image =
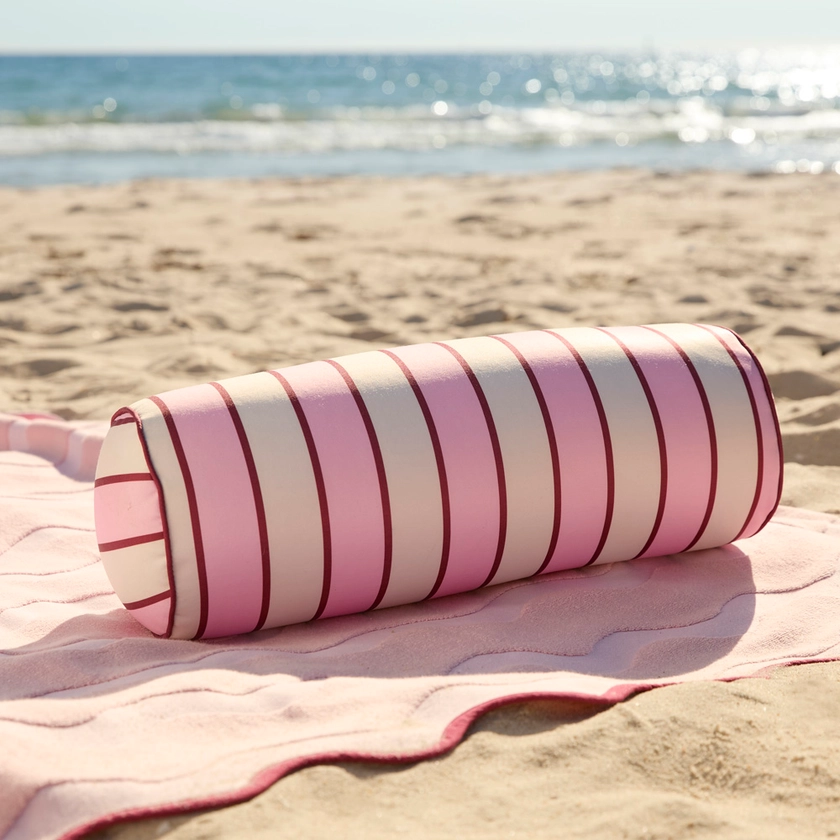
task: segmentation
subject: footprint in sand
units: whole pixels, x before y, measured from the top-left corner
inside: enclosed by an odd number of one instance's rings
[[[127,301],[113,304],[111,308],[120,312],[127,312],[150,311],[157,312],[168,311],[170,308],[168,304],[162,303],[155,303],[148,301]]]
[[[477,214],[469,214],[460,217],[455,220],[455,223],[461,225],[486,224],[494,222],[498,220],[496,216]]]
[[[505,322],[510,320],[510,315],[503,307],[488,307],[467,312],[453,322],[456,326],[463,327],[470,327],[487,324]]]
[[[813,397],[830,395],[840,391],[840,382],[810,371],[802,370],[789,370],[767,375],[771,388],[776,398],[785,398],[795,400],[801,400]]]
[[[64,358],[39,358],[7,365],[0,366],[0,375],[22,379],[47,376],[69,368],[77,367],[80,363],[72,359]]]
[[[161,271],[167,269],[177,269],[195,271],[204,271],[205,265],[199,261],[191,262],[180,258],[182,257],[200,255],[201,251],[197,249],[189,249],[168,247],[159,249],[154,254],[151,267],[153,271]]]
[[[743,335],[761,326],[757,321],[753,313],[742,310],[721,310],[703,315],[698,319],[700,323],[713,324],[723,326],[733,330],[738,333]]]
[[[53,336],[62,335],[78,330],[80,327],[78,323],[57,322],[40,323],[33,331],[43,335]]]
[[[29,329],[29,322],[21,318],[11,317],[6,318],[0,318],[0,329],[7,329],[20,332],[25,331]],[[4,343],[17,343],[16,340],[9,338],[3,338]]]
[[[831,402],[816,409],[798,416],[794,419],[796,423],[812,426],[822,426],[840,420],[840,402]]]
[[[204,347],[193,350],[173,358],[168,356],[153,362],[148,369],[151,373],[170,376],[184,375],[204,380],[234,375],[240,371],[242,364],[232,354],[219,348]]]
[[[338,233],[338,229],[329,225],[305,225],[296,227],[286,231],[285,235],[288,240],[297,241],[302,241],[319,240],[331,238]]]
[[[492,204],[505,204],[528,203],[541,203],[542,199],[536,196],[530,195],[523,195],[505,194],[490,197],[487,199],[487,203]]]
[[[6,284],[0,287],[0,302],[7,302],[16,300],[31,295],[40,294],[42,291],[42,285],[36,280],[29,280],[21,283],[13,284]]]
[[[540,304],[541,308],[549,310],[549,311],[564,314],[568,314],[578,310],[577,306],[559,302],[546,301]]]
[[[140,241],[140,237],[132,234],[116,232],[117,233],[111,233],[105,234],[98,238],[113,241],[130,241],[135,242]]]
[[[791,325],[785,325],[777,329],[775,333],[776,336],[785,337],[797,337],[823,339],[825,337],[813,332]]]
[[[338,233],[338,229],[332,225],[318,224],[287,226],[278,221],[273,221],[254,226],[251,231],[262,233],[282,234],[286,240],[299,241],[319,240],[330,238]]]
[[[64,239],[64,236],[56,234],[49,234],[33,233],[28,236],[28,239],[33,242],[49,242],[58,241]]]
[[[786,462],[834,467],[840,466],[840,382],[818,374],[800,370],[784,372],[768,376],[776,396],[805,401],[799,404],[783,404],[779,405]],[[835,504],[840,505],[840,496],[836,500]]]
[[[349,337],[357,340],[369,342],[375,342],[387,339],[392,340],[392,334],[387,331],[370,326],[364,326],[356,329],[350,332]]]
[[[585,197],[581,197],[569,199],[564,203],[568,206],[584,208],[603,204],[611,202],[614,198],[610,195],[600,195],[602,196]]]
[[[341,305],[333,307],[327,308],[328,314],[340,320],[351,323],[363,322],[369,320],[370,315],[362,310],[349,305]]]
[[[86,253],[84,250],[69,250],[71,249],[61,250],[50,246],[45,257],[49,260],[76,259],[84,257]]]
[[[711,227],[709,224],[700,222],[696,222],[692,223],[688,223],[680,226],[677,230],[677,235],[684,237],[692,235],[698,232],[706,230]]]
[[[472,234],[480,232],[503,239],[522,239],[532,235],[545,232],[536,227],[512,220],[503,219],[492,215],[476,214],[469,214],[455,219],[455,223],[462,232]]]
[[[157,249],[156,256],[163,258],[175,256],[188,256],[201,254],[201,250],[193,248],[166,247]]]
[[[753,303],[765,307],[779,309],[799,309],[803,308],[805,304],[801,301],[789,296],[775,291],[769,290],[765,287],[754,287],[749,290]]]
[[[612,260],[622,259],[627,255],[626,251],[615,248],[609,248],[606,242],[599,240],[588,240],[583,243],[581,250],[574,256],[579,259],[589,259]]]

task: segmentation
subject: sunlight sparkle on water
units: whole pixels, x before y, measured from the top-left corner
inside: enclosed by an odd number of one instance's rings
[[[678,134],[680,140],[687,143],[705,143],[709,138],[709,133],[705,128],[699,127],[688,126],[681,129]]]
[[[776,163],[773,168],[776,173],[783,174],[809,174],[818,175],[825,171],[825,164],[821,161],[814,161],[804,158],[796,161],[790,160],[783,160]],[[833,163],[832,169],[835,173],[840,174],[840,161]]]
[[[750,128],[734,128],[730,133],[730,139],[735,143],[739,145],[746,145],[753,142],[756,137],[756,132]]]
[[[156,57],[52,59],[57,66],[20,65],[0,89],[0,162],[13,182],[20,172],[64,164],[62,156],[78,155],[81,165],[107,151],[116,172],[131,155],[151,172],[161,162],[181,172],[166,156],[192,157],[189,166],[202,171],[201,154],[267,153],[265,168],[309,167],[310,153],[325,153],[322,166],[345,168],[427,166],[422,152],[440,149],[433,166],[497,166],[502,159],[517,167],[618,165],[747,168],[811,174],[834,171],[840,155],[840,49],[790,49],[692,52],[652,48],[633,54],[611,51],[466,55],[349,55]]]

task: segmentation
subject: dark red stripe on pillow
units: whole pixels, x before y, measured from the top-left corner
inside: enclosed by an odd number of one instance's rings
[[[219,382],[210,382],[224,400],[238,437],[247,469],[253,495],[258,528],[262,575],[262,592],[261,607],[257,623],[253,629],[260,630],[266,621],[270,604],[271,586],[271,561],[265,507],[257,470],[251,446],[237,407],[227,390]]]
[[[318,498],[322,524],[323,546],[323,576],[321,597],[316,611],[313,616],[313,620],[321,616],[327,605],[331,583],[332,558],[331,549],[331,533],[328,502],[322,468],[313,435],[304,411],[299,399],[293,388],[283,375],[277,371],[272,370],[267,372],[278,380],[288,396],[300,425],[311,461]]]
[[[199,585],[200,607],[199,623],[194,638],[201,638],[206,628],[208,617],[208,584],[205,558],[195,489],[189,466],[180,436],[169,408],[159,396],[151,396],[151,401],[158,407],[163,417],[172,442],[183,478],[189,507]]]
[[[540,385],[529,363],[519,349],[502,337],[495,335],[491,337],[503,344],[511,351],[526,373],[538,403],[542,416],[548,440],[552,467],[554,498],[554,517],[551,535],[547,551],[543,562],[534,574],[537,575],[543,572],[552,558],[556,549],[561,521],[561,481],[558,448],[549,409]]]
[[[380,350],[396,363],[408,381],[420,408],[427,426],[433,449],[439,478],[442,510],[442,542],[441,557],[438,574],[432,588],[424,600],[434,597],[443,582],[448,565],[451,541],[451,517],[449,493],[445,462],[438,432],[428,403],[414,375],[401,358],[389,350]]]
[[[345,368],[333,359],[326,362],[339,372],[353,397],[368,435],[379,483],[384,535],[384,545],[383,568],[380,587],[370,609],[375,609],[382,600],[387,590],[392,568],[393,542],[392,514],[384,461],[374,425],[357,385]]]
[[[115,426],[124,425],[130,423],[135,423],[136,419],[133,413],[126,413],[128,409],[119,409],[113,416],[110,423],[111,426]]]
[[[496,552],[491,569],[481,586],[487,585],[495,575],[500,565],[505,546],[507,526],[507,497],[504,467],[498,434],[488,402],[475,373],[460,353],[452,347],[442,342],[434,342],[449,352],[458,362],[464,371],[473,388],[484,415],[491,441],[497,475],[500,515],[499,531]]]
[[[763,483],[764,465],[763,434],[756,399],[748,376],[736,354],[716,332],[705,325],[697,324],[697,326],[712,334],[724,348],[736,366],[741,377],[749,400],[755,427],[757,446],[757,467],[756,486],[752,503],[744,524],[733,539],[739,539],[745,532],[755,512],[759,501]]]
[[[767,376],[758,358],[740,336],[732,330],[728,330],[750,356],[762,381],[775,429],[779,462],[779,475],[776,499],[762,524],[758,530],[763,529],[775,513],[781,501],[784,479],[784,454],[782,434],[773,396]]]
[[[589,565],[595,562],[602,552],[610,531],[614,512],[615,496],[615,468],[611,437],[604,407],[594,380],[584,360],[576,348],[564,337],[550,330],[542,330],[564,344],[575,360],[589,388],[598,415],[604,446],[607,477],[607,497],[605,509],[604,523],[601,536],[592,556],[584,565]]]
[[[142,421],[130,408],[120,410],[127,412],[136,425],[138,437],[149,473],[157,491],[159,509],[164,538],[164,543],[169,591],[171,595],[167,626],[164,637],[171,637],[177,600],[176,595],[172,555],[168,521],[167,521],[163,488],[152,463],[146,439],[142,432]]]
[[[705,388],[695,366],[683,348],[668,335],[650,326],[644,326],[644,328],[664,338],[676,351],[686,366],[695,384],[704,412],[709,437],[710,451],[710,485],[707,503],[703,518],[697,532],[682,551],[688,551],[699,541],[706,529],[714,508],[716,497],[718,474],[718,453],[714,420],[711,408]]]
[[[97,544],[100,552],[106,552],[125,548],[144,544],[161,540],[165,537],[163,531],[142,535]]]
[[[134,610],[153,605],[171,597],[171,590],[166,590],[166,591],[147,598],[132,602],[124,603],[124,606],[129,610]]]
[[[646,377],[636,357],[623,341],[604,328],[597,328],[612,338],[622,350],[633,367],[644,393],[650,409],[657,437],[660,462],[660,491],[657,511],[649,537],[639,552],[631,559],[635,559],[644,555],[650,547],[657,535],[661,526],[667,498],[668,484],[668,466],[666,442],[660,414],[655,400]]]
[[[97,478],[94,483],[94,487],[98,487],[120,483],[140,481],[153,481],[151,473],[125,473]]]

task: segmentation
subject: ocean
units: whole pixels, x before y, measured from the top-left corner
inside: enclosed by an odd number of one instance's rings
[[[644,166],[664,170],[707,168],[749,171],[840,172],[840,49],[781,49],[728,52],[664,51],[534,54],[31,56],[0,56],[0,184],[26,186],[54,183],[98,183],[148,177],[241,177],[516,172]]]

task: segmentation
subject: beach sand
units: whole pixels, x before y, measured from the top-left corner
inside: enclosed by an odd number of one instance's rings
[[[740,332],[762,359],[775,392],[786,445],[786,504],[840,513],[840,178],[836,174],[779,176],[720,173],[665,174],[626,170],[546,175],[403,179],[363,178],[247,181],[147,181],[101,187],[65,186],[32,190],[0,189],[0,409],[12,411],[50,411],[67,418],[107,418],[121,405],[171,388],[320,358],[419,341],[550,327],[692,321],[723,324]],[[570,702],[536,703],[494,711],[474,725],[466,741],[442,759],[395,767],[352,764],[308,768],[284,779],[250,802],[222,810],[114,827],[96,835],[131,840],[160,837],[182,840],[223,837],[420,837],[775,838],[836,836],[840,798],[840,665],[833,663],[782,669],[769,678],[659,688],[605,710]]]

